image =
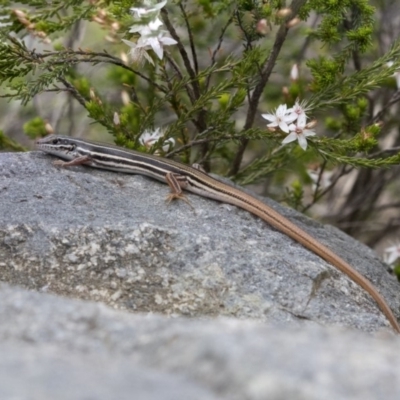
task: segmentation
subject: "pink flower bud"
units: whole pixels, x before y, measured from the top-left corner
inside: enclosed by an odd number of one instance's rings
[[[290,77],[293,82],[296,82],[299,78],[299,72],[298,65],[296,64],[294,64],[291,69],[290,73]]]
[[[270,30],[268,25],[266,19],[262,19],[257,22],[256,29],[259,34],[266,35]]]

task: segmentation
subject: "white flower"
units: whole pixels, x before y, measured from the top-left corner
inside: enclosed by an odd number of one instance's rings
[[[153,146],[160,140],[164,137],[164,132],[159,128],[157,128],[153,131],[145,130],[139,138],[139,142],[144,146],[149,149]],[[169,151],[175,144],[175,140],[172,138],[168,138],[167,140],[163,141],[163,143],[162,150],[165,152]]]
[[[131,47],[130,54],[134,61],[142,61],[144,58],[154,65],[154,61],[146,51],[152,49],[160,60],[163,58],[164,50],[164,46],[173,45],[178,42],[165,34],[169,32],[159,29],[163,24],[159,17],[159,11],[166,5],[167,0],[162,1],[156,4],[151,0],[143,0],[143,7],[135,7],[130,9],[133,14],[137,16],[139,20],[145,15],[147,16],[145,23],[141,23],[134,25],[130,28],[130,33],[138,33],[141,35],[136,43],[125,40],[122,41]]]
[[[157,16],[154,20],[149,22],[148,24],[144,25],[134,25],[130,28],[129,32],[134,33],[138,32],[138,33],[146,35],[149,31],[152,32],[156,32],[163,23],[162,22]]]
[[[307,147],[307,137],[317,135],[314,131],[307,129],[306,124],[306,114],[301,114],[297,119],[296,124],[292,124],[288,126],[290,133],[282,142],[282,144],[286,144],[291,142],[297,140],[300,146],[305,151]]]
[[[297,118],[301,115],[303,115],[306,117],[307,117],[306,112],[308,112],[307,104],[306,101],[299,102],[299,100],[297,99],[293,107],[287,110],[287,114],[288,113],[292,114],[293,113],[297,115],[296,119]]]
[[[390,265],[391,264],[393,264],[396,260],[400,258],[400,244],[398,244],[393,246],[392,246],[385,249],[383,258],[386,263]]]
[[[136,43],[123,39],[122,40],[124,43],[131,47],[129,53],[133,61],[138,63],[142,62],[143,58],[146,58],[150,63],[154,65],[154,63],[149,54],[147,53],[146,48],[146,44],[144,44],[140,43],[140,37],[137,43]]]
[[[144,7],[137,7],[139,8],[134,7],[130,8],[130,11],[140,19],[141,17],[142,19],[142,15],[146,15],[152,13],[158,12],[166,5],[167,1],[168,0],[164,0],[150,8]],[[150,1],[145,1],[145,6],[149,6],[152,5]]]
[[[173,45],[177,44],[177,41],[172,38],[165,36],[166,31],[160,31],[157,37],[151,37],[153,36],[147,37],[145,38],[149,46],[150,46],[160,59],[164,58],[163,57],[163,46]]]
[[[262,114],[263,119],[264,118],[272,123],[267,124],[268,127],[275,127],[279,126],[280,129],[286,133],[290,132],[288,124],[292,122],[297,118],[297,114],[291,112],[291,109],[288,110],[286,104],[284,104],[279,106],[274,114]]]
[[[154,36],[154,32],[149,29],[141,31],[142,36],[139,40],[143,45],[153,49],[153,50],[159,58],[161,60],[163,57],[163,46],[173,45],[177,43],[177,41],[165,35],[169,32],[162,30],[158,31]]]
[[[168,32],[164,31],[160,31],[155,35],[142,35],[138,40],[136,44],[127,40],[122,39],[123,42],[131,47],[130,53],[133,59],[138,61],[144,56],[148,61],[154,65],[154,62],[148,54],[146,50],[152,49],[155,52],[159,59],[162,59],[164,51],[163,46],[173,45],[177,43],[177,41],[169,37],[163,36]],[[146,33],[150,33],[148,30]]]

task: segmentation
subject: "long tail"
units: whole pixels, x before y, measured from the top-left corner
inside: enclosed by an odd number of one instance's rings
[[[275,228],[285,234],[333,265],[366,291],[375,301],[392,326],[394,330],[400,333],[400,326],[390,307],[374,285],[366,278],[340,257],[324,245],[266,204],[245,193],[240,190],[220,182],[219,189],[221,192],[221,186],[224,185],[224,202],[232,204],[237,206],[256,215]],[[215,199],[222,201],[220,198]]]

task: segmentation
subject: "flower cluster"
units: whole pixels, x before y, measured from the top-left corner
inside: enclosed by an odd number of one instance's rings
[[[282,142],[283,145],[297,140],[302,149],[306,151],[307,145],[307,137],[317,135],[312,129],[315,125],[315,120],[307,123],[306,106],[298,101],[297,100],[292,108],[287,108],[287,104],[283,104],[278,107],[274,114],[262,114],[262,117],[270,122],[267,126],[269,129],[274,130],[277,126],[282,132],[289,134]]]
[[[134,7],[130,9],[137,23],[131,27],[130,32],[140,34],[140,38],[135,42],[137,43],[122,39],[124,43],[131,47],[130,54],[134,61],[140,61],[144,58],[154,65],[154,61],[146,51],[152,49],[161,61],[163,57],[164,51],[164,46],[173,45],[177,43],[177,41],[167,35],[167,31],[160,29],[163,24],[159,17],[160,10],[166,5],[167,0],[165,0],[159,3],[154,3],[154,0],[144,0],[143,7]]]
[[[172,138],[164,139],[165,132],[160,129],[161,128],[156,128],[153,132],[148,130],[144,131],[139,138],[139,142],[148,149],[149,149],[155,145],[158,141],[162,141],[162,149],[165,153],[169,151],[173,148],[175,144],[175,140]]]

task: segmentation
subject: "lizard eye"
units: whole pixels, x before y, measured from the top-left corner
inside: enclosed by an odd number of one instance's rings
[[[55,145],[59,144],[60,140],[57,138],[56,138],[52,140],[52,144]]]

